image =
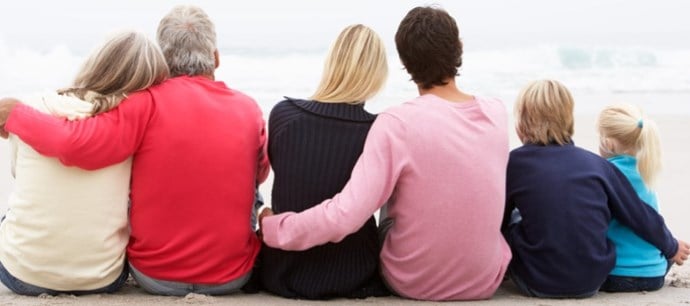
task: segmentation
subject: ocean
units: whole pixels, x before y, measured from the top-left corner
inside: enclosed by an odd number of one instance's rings
[[[577,113],[594,114],[609,103],[626,102],[638,104],[649,114],[690,114],[690,49],[657,50],[632,47],[600,47],[544,46],[535,47],[466,51],[457,84],[471,94],[501,98],[510,109],[520,89],[531,80],[553,78],[563,82],[575,96]],[[285,50],[268,52],[224,49],[220,65],[215,77],[231,87],[242,91],[255,98],[266,114],[284,96],[306,98],[312,94],[319,82],[327,49]],[[0,41],[0,96],[18,95],[68,86],[89,52],[77,53],[64,46],[57,46],[45,52],[10,46]],[[416,88],[393,52],[389,54],[390,74],[385,88],[366,105],[371,112],[378,112],[417,96]]]
[[[266,114],[284,96],[305,98],[310,96],[318,84],[327,50],[342,28],[353,23],[365,23],[381,35],[389,54],[390,74],[384,90],[366,105],[370,111],[377,112],[415,97],[418,93],[396,56],[393,38],[398,24],[407,11],[415,6],[433,4],[444,8],[457,20],[465,48],[464,63],[457,81],[463,89],[472,94],[501,98],[510,110],[520,89],[531,80],[549,78],[560,80],[571,90],[576,100],[576,113],[595,114],[608,103],[625,102],[637,104],[650,114],[690,114],[690,39],[690,21],[684,12],[690,11],[690,2],[679,0],[656,0],[653,5],[643,0],[582,0],[569,5],[547,0],[501,1],[400,0],[393,2],[354,0],[343,2],[304,0],[280,1],[275,0],[225,1],[200,0],[193,3],[204,9],[216,25],[219,49],[222,56],[217,78],[255,98]],[[85,58],[105,37],[121,29],[135,29],[154,37],[158,20],[175,5],[186,3],[181,0],[109,0],[99,1],[67,0],[56,2],[25,0],[2,2],[0,8],[4,16],[0,21],[0,97],[54,89],[67,86]]]

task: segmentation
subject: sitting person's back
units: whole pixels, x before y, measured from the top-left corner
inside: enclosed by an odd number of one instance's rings
[[[127,217],[129,183],[131,168],[131,159],[96,171],[90,171],[62,165],[59,160],[43,156],[12,134],[10,140],[14,150],[14,161],[15,187],[8,203],[9,209],[0,227],[0,263],[15,277],[27,283],[57,291],[82,291],[104,287],[116,280],[122,272],[125,264],[125,249],[128,240]],[[51,115],[80,117],[85,114],[80,111],[86,109],[88,113],[93,105],[75,98],[71,101],[66,101]],[[67,98],[55,95],[23,98],[25,103],[43,112],[50,113],[45,107],[44,101],[50,104]]]
[[[214,81],[215,70],[219,63],[214,26],[202,9],[191,6],[178,6],[162,19],[158,31],[158,40],[173,78],[151,88],[129,95],[116,109],[91,118],[68,122],[45,116],[15,102],[6,128],[42,153],[59,158],[64,164],[93,169],[113,164],[132,156],[131,207],[130,213],[131,235],[127,251],[132,276],[144,290],[156,294],[183,296],[192,293],[219,295],[238,291],[249,280],[260,244],[250,225],[256,185],[267,177],[269,168],[265,147],[264,122],[259,108],[255,101],[239,92],[228,88],[223,82]]]
[[[10,139],[13,150],[12,155],[15,186],[9,201],[9,209],[0,227],[0,262],[4,270],[2,279],[6,286],[17,293],[29,295],[68,293],[72,294],[113,292],[123,285],[129,274],[126,263],[125,250],[129,237],[127,217],[130,177],[132,162],[131,158],[108,167],[91,171],[65,166],[56,158],[43,156],[13,134]],[[117,106],[127,93],[143,89],[164,79],[168,72],[163,56],[157,46],[139,33],[125,33],[112,38],[84,65],[72,88],[63,90],[63,95],[52,93],[26,97],[23,102],[43,113],[70,119],[82,119],[111,109]]]
[[[425,300],[458,300],[483,299],[491,297],[502,281],[510,256],[508,247],[500,232],[505,189],[505,168],[508,156],[507,113],[502,103],[494,99],[478,98],[460,91],[455,82],[458,67],[462,64],[462,47],[455,20],[440,8],[419,7],[410,11],[400,24],[396,36],[396,43],[401,60],[417,86],[420,96],[399,106],[393,107],[378,115],[367,137],[362,154],[354,167],[351,178],[340,193],[316,206],[299,213],[287,213],[263,218],[264,240],[270,246],[291,250],[301,250],[327,242],[338,242],[364,224],[371,214],[383,206],[380,229],[383,240],[381,256],[382,274],[390,289],[401,296]]]
[[[363,25],[353,25],[344,29],[330,50],[320,85],[310,100],[288,99],[279,103],[273,108],[269,121],[269,156],[274,172],[274,180],[272,194],[272,209],[277,212],[300,212],[336,194],[347,183],[354,165],[362,151],[367,134],[375,117],[364,109],[364,102],[378,92],[385,82],[388,68],[383,44],[377,34]],[[363,298],[369,296],[387,295],[387,291],[380,278],[379,260],[380,246],[375,219],[371,215],[360,229],[337,243],[330,243],[299,252],[285,251],[266,246],[262,249],[261,266],[263,286],[266,290],[285,297],[317,299],[336,297]]]
[[[619,104],[607,107],[601,112],[597,123],[600,136],[600,154],[620,170],[631,183],[640,199],[658,211],[657,195],[652,188],[661,166],[661,149],[655,123],[648,118],[644,118],[640,110],[632,105]],[[665,277],[672,263],[667,260],[660,250],[635,234],[631,229],[614,219],[611,223],[607,235],[614,244],[616,249],[616,263],[600,290],[612,292],[651,291],[658,290],[664,285]]]
[[[658,246],[669,259],[677,253],[678,246],[658,214],[652,209],[641,202],[623,175],[608,162],[595,154],[575,146],[572,141],[573,127],[573,100],[568,89],[558,82],[550,80],[532,82],[522,92],[516,105],[517,132],[524,145],[511,152],[507,173],[507,195],[504,222],[504,232],[513,253],[513,259],[509,268],[510,277],[524,295],[548,298],[583,298],[593,296],[615,264],[615,246],[607,239],[608,221],[613,217],[630,226],[641,236]]]

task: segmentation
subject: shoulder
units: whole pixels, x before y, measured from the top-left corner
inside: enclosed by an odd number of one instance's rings
[[[33,108],[45,113],[55,116],[62,117],[72,120],[88,117],[93,109],[93,104],[70,95],[61,95],[56,92],[49,91],[24,97],[21,101]]]
[[[411,100],[408,100],[401,104],[389,107],[382,112],[377,115],[376,121],[404,121],[409,120],[414,117],[421,108],[425,108],[424,100],[421,96]]]
[[[280,114],[284,112],[297,112],[301,109],[295,105],[295,99],[285,97],[285,99],[280,101],[275,104],[271,110],[271,115],[276,114]]]
[[[570,143],[571,144],[559,145],[556,144],[546,145],[526,144],[510,151],[510,159],[517,159],[522,158],[529,159],[533,159],[540,162],[558,162],[562,161],[565,164],[575,167],[579,167],[586,164],[598,166],[602,165],[609,164],[605,159],[589,151]]]
[[[497,98],[491,97],[475,96],[475,100],[476,100],[478,104],[483,105],[494,108],[505,110],[505,103],[501,100]]]
[[[142,103],[150,103],[154,100],[152,92],[157,89],[155,86],[150,88],[141,90],[127,94],[126,98],[117,106],[128,105],[135,106]]]
[[[502,116],[507,117],[508,113],[507,114],[507,109],[504,102],[498,98],[488,97],[475,96],[475,99],[478,105],[484,109],[493,113],[498,114]]]
[[[300,108],[295,105],[293,99],[285,97],[285,99],[280,101],[273,106],[269,115],[269,133],[275,136],[289,124],[289,123],[299,119],[304,115],[304,111]]]
[[[278,102],[272,107],[269,117],[274,120],[279,119],[285,117],[292,117],[304,113],[304,110],[295,104],[296,99],[285,97],[285,99]]]

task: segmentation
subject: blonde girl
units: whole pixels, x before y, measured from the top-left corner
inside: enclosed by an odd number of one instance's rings
[[[631,183],[640,199],[657,211],[658,207],[657,199],[653,189],[654,184],[661,167],[661,153],[656,123],[642,114],[639,108],[632,105],[621,104],[606,107],[599,115],[597,126],[600,137],[600,154],[619,169]],[[629,228],[621,224],[615,219],[611,222],[607,235],[616,247],[616,264],[601,288],[602,291],[617,292],[648,291],[658,290],[663,286],[665,277],[670,264],[657,248],[638,236]]]
[[[572,139],[574,131],[574,100],[569,90],[560,82],[553,80],[533,81],[523,89],[515,106],[517,130],[523,145],[511,152],[507,168],[506,203],[503,232],[510,245],[513,255],[509,270],[510,278],[525,295],[547,298],[584,298],[596,294],[616,263],[616,250],[607,236],[611,218],[616,218],[657,247],[656,254],[664,270],[667,258],[681,264],[690,251],[685,243],[674,238],[657,212],[643,204],[624,176],[613,165],[597,155],[576,146]],[[633,130],[646,123],[637,116],[632,123]],[[619,145],[616,150],[632,150]],[[639,149],[635,145],[633,155]]]
[[[123,285],[129,274],[125,260],[125,250],[129,237],[127,217],[131,158],[109,167],[93,171],[64,166],[56,159],[43,156],[14,135],[10,135],[12,168],[15,179],[14,189],[8,204],[9,208],[0,226],[0,279],[5,286],[16,293],[23,295],[109,293],[116,291]],[[69,119],[81,119],[114,109],[131,93],[145,89],[166,79],[169,73],[165,60],[158,46],[141,33],[125,32],[111,38],[87,59],[71,87],[52,93],[23,98],[22,102],[40,111]]]

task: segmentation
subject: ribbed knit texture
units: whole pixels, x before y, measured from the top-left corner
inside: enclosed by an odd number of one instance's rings
[[[353,167],[362,151],[365,139],[375,116],[365,111],[362,105],[353,105],[341,103],[326,103],[289,99],[275,105],[270,115],[269,124],[269,156],[275,174],[272,193],[272,208],[277,213],[290,211],[299,212],[314,206],[338,193],[349,179]],[[262,281],[265,289],[281,296],[295,298],[320,299],[334,297],[362,297],[386,294],[385,290],[380,281],[378,264],[380,251],[375,221],[372,216],[360,230],[348,236],[339,243],[330,243],[299,252],[285,251],[264,246],[262,250]]]

